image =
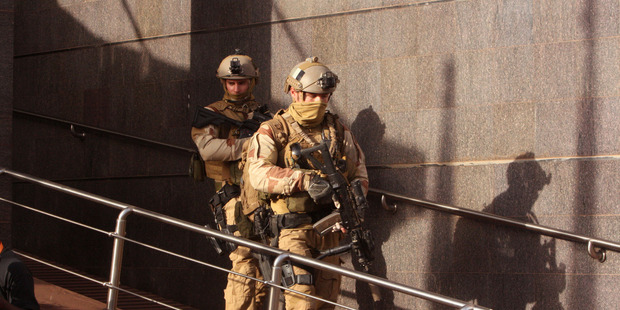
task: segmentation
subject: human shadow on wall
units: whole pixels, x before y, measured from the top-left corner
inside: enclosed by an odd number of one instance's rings
[[[416,169],[408,176],[412,182],[398,182],[399,177],[395,177],[393,169],[372,165],[376,162],[385,162],[385,156],[388,156],[390,161],[403,162],[423,162],[423,156],[413,148],[405,148],[397,144],[386,142],[384,138],[387,126],[381,120],[379,116],[371,105],[358,113],[356,118],[351,125],[351,129],[366,157],[368,167],[370,186],[376,188],[387,189],[391,191],[418,195],[422,195],[423,186],[415,186],[415,194],[409,189],[405,188],[405,184],[410,184],[425,178],[419,175],[424,170]],[[387,278],[387,266],[385,257],[382,251],[383,244],[390,239],[391,232],[399,227],[403,222],[396,220],[395,216],[381,207],[379,199],[373,195],[369,195],[370,210],[365,215],[365,226],[372,231],[375,246],[374,259],[370,273],[383,278]],[[355,296],[360,309],[398,309],[394,304],[394,295],[392,290],[380,288],[381,301],[375,303],[368,284],[362,281],[355,281]],[[404,211],[400,211],[399,218],[403,216],[402,212],[416,212],[415,208]],[[361,271],[361,267],[357,263],[353,262],[354,268]]]
[[[498,225],[483,223],[461,218],[456,225],[453,241],[453,258],[449,272],[455,276],[450,279],[446,279],[442,289],[443,294],[465,301],[473,301],[478,305],[495,309],[526,309],[527,305],[533,304],[533,309],[537,310],[564,309],[559,300],[559,294],[566,288],[565,265],[556,261],[555,246],[555,239],[543,238],[537,234]],[[532,209],[541,191],[551,180],[551,175],[546,173],[534,159],[534,154],[529,152],[517,157],[507,168],[508,189],[496,197],[483,211],[538,225],[538,220]]]

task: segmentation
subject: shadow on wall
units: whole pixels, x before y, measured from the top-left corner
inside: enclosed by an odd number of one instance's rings
[[[249,23],[242,7],[229,1],[191,1],[191,11],[178,9],[175,14],[191,14],[193,34],[177,34],[156,38],[172,17],[159,18],[150,14],[167,13],[165,3],[153,1],[139,2],[123,0],[84,2],[67,7],[52,1],[48,3],[28,1],[16,9],[15,108],[29,111],[171,144],[191,147],[190,126],[195,106],[202,106],[221,98],[222,88],[215,76],[217,65],[223,57],[238,47],[252,54],[262,68],[270,68],[270,38],[269,27],[263,27],[256,33],[231,23]],[[14,123],[14,169],[48,179],[59,180],[66,185],[201,225],[213,221],[205,203],[213,193],[207,183],[195,183],[187,177],[188,154],[87,132],[87,138],[83,141],[72,137],[67,129],[36,120],[17,118]],[[124,256],[121,283],[201,308],[223,308],[223,288],[226,282],[224,273],[128,244]],[[17,207],[13,214],[15,247],[96,276],[109,277],[112,241],[108,236],[56,221]],[[128,224],[127,237],[220,266],[230,264],[229,258],[217,256],[206,238],[138,217],[131,217]],[[86,201],[46,191],[22,182],[14,187],[14,199],[91,226],[113,230],[117,213]],[[130,27],[126,34],[136,40],[109,42],[85,26],[89,14],[114,15],[115,20],[96,29],[122,32],[123,22]],[[261,85],[261,94],[269,94],[268,86]],[[261,7],[270,8],[270,2],[263,1]],[[253,18],[262,19],[254,9]],[[269,16],[267,9],[260,14]],[[178,16],[178,23],[186,16]],[[92,18],[101,22],[106,18]]]
[[[600,111],[597,104],[596,91],[600,86],[598,81],[605,76],[596,68],[600,65],[597,51],[595,38],[601,29],[597,29],[603,18],[596,13],[601,11],[603,4],[595,0],[586,0],[581,13],[580,26],[590,40],[586,40],[585,52],[582,59],[585,73],[581,92],[585,98],[580,102],[577,125],[579,129],[576,133],[577,145],[577,155],[594,155],[598,152],[597,147],[602,141],[597,142],[598,130],[604,127],[597,123],[597,118]],[[575,171],[575,185],[573,214],[591,215],[593,211],[588,207],[598,205],[597,186],[598,182],[596,173],[598,166],[596,162],[584,160],[580,160]],[[596,301],[596,294],[583,294],[583,292],[591,291],[595,286],[593,281],[578,281],[569,291],[569,300],[579,300],[580,304],[587,305],[593,305]],[[579,217],[578,224],[583,231],[592,231],[596,227],[592,216]],[[583,272],[589,274],[594,270],[592,265],[588,265]],[[578,266],[578,258],[574,256],[572,264]]]
[[[379,116],[372,106],[369,107],[359,112],[351,126],[351,130],[355,136],[365,154],[367,165],[371,165],[375,162],[381,161],[381,156],[388,154],[395,154],[395,156],[390,156],[390,160],[396,160],[400,162],[423,162],[423,156],[413,148],[410,149],[384,141],[384,137],[387,126],[381,120]],[[385,257],[382,251],[383,244],[390,239],[391,232],[399,228],[404,222],[397,220],[393,214],[389,213],[382,208],[379,200],[371,196],[369,200],[371,208],[366,214],[366,225],[372,232],[375,244],[375,258],[370,273],[383,278],[387,278],[387,267]],[[424,170],[416,169],[410,174],[399,176],[391,169],[380,168],[378,169],[369,169],[370,187],[389,189],[390,191],[422,195],[423,186],[414,186],[412,190],[405,185],[417,184],[425,177],[419,174]],[[394,295],[393,291],[381,288],[381,302],[376,303],[373,298],[367,282],[356,281],[355,288],[355,296],[360,309],[397,309],[394,304]],[[415,208],[400,211],[398,218],[403,218],[403,212],[416,212]],[[355,270],[362,269],[354,263]]]
[[[449,55],[442,63],[442,79],[444,83],[444,90],[442,100],[442,108],[440,120],[440,136],[438,141],[438,150],[440,150],[439,162],[450,162],[454,160],[456,156],[456,122],[457,114],[455,98],[456,79],[458,72],[453,55]],[[436,287],[441,281],[442,274],[436,271],[445,270],[447,264],[447,259],[436,259],[447,257],[445,253],[450,253],[451,249],[450,244],[450,237],[445,227],[450,223],[450,216],[444,213],[433,212],[430,216],[432,220],[432,231],[428,238],[428,249],[431,254],[428,258],[427,265],[431,271],[426,278],[426,288],[432,291],[437,291]],[[434,200],[450,205],[453,204],[454,195],[455,191],[454,186],[454,179],[455,167],[446,166],[433,168],[431,184],[433,183],[430,195],[434,196]],[[434,303],[433,308],[440,304]]]
[[[564,309],[559,300],[559,295],[566,288],[565,265],[556,261],[555,246],[555,239],[544,237],[536,234],[461,218],[457,222],[454,234],[453,257],[449,272],[453,277],[443,279],[442,294],[467,301],[474,300],[476,304],[494,309],[514,309],[555,310]],[[508,189],[496,197],[483,211],[524,221],[529,223],[538,224],[538,220],[532,210],[541,190],[551,181],[551,175],[547,175],[535,160],[533,153],[525,153],[516,158],[507,168]],[[526,307],[533,304],[532,308]]]

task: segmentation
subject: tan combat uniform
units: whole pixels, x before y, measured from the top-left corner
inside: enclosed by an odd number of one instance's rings
[[[250,174],[250,182],[257,190],[272,194],[271,207],[275,214],[298,213],[312,214],[329,212],[333,205],[317,205],[306,193],[313,175],[318,171],[295,169],[290,154],[290,145],[297,142],[304,148],[320,143],[322,135],[334,141],[340,140],[340,146],[332,144],[331,152],[333,157],[347,160],[345,175],[349,181],[360,179],[366,192],[368,188],[368,178],[362,151],[349,130],[341,124],[330,114],[326,114],[322,124],[311,128],[301,127],[286,111],[279,111],[274,119],[263,123],[250,142],[247,158],[247,163]],[[318,257],[318,252],[337,246],[343,235],[339,232],[328,233],[322,237],[312,229],[312,224],[307,223],[293,228],[285,228],[281,230],[279,238],[279,248],[297,254],[309,257]],[[292,285],[292,289],[332,301],[337,301],[341,279],[339,275],[317,269],[311,271],[293,266],[295,275],[313,274],[314,285],[298,284]],[[331,305],[285,291],[286,309],[334,309]],[[341,263],[339,256],[329,256],[323,260],[338,265]],[[333,130],[338,126],[341,130]]]
[[[236,165],[241,158],[244,145],[250,138],[236,139],[236,127],[228,125],[217,126],[213,125],[208,125],[202,128],[192,128],[191,134],[201,156],[205,162],[205,168],[207,176],[215,180],[217,191],[226,183],[239,185],[241,173]],[[227,286],[224,292],[227,310],[248,309],[262,309],[262,302],[266,294],[264,284],[236,275],[229,273]],[[228,256],[232,262],[232,271],[256,278],[262,279],[257,260],[253,257],[249,248],[240,246]],[[251,100],[237,106],[223,100],[211,104],[207,108],[230,118],[241,121],[251,118],[253,111],[257,109],[258,105],[255,101]],[[230,200],[224,207],[226,215],[226,221],[228,225],[236,225],[235,218],[235,207],[239,200],[239,196]],[[241,236],[237,230],[234,236]]]

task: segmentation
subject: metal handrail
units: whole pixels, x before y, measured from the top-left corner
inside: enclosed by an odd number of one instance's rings
[[[113,260],[110,277],[108,300],[107,306],[109,310],[115,309],[116,306],[120,274],[122,263],[122,256],[126,219],[129,214],[136,214],[191,231],[247,247],[260,253],[276,256],[278,264],[284,259],[310,267],[329,271],[395,291],[444,305],[460,309],[483,310],[488,308],[474,305],[460,300],[393,282],[379,277],[348,269],[307,257],[291,253],[246,239],[235,237],[206,227],[110,199],[26,174],[0,167],[0,175],[4,174],[65,193],[121,210],[117,220],[116,232],[109,235],[114,238]],[[277,290],[283,288],[279,284],[280,273],[274,272],[271,281],[264,281],[268,286],[272,287],[270,296],[277,296]],[[278,300],[269,300],[269,304],[274,310],[277,306]]]
[[[562,230],[536,224],[529,223],[485,212],[478,211],[436,203],[420,199],[413,198],[387,191],[378,189],[370,188],[369,193],[381,195],[381,201],[382,205],[385,209],[395,212],[396,206],[389,206],[385,197],[414,204],[425,208],[448,213],[472,219],[519,228],[544,235],[573,242],[586,244],[588,253],[593,258],[603,262],[606,260],[606,250],[610,250],[616,252],[620,252],[620,243],[596,238],[589,237]]]
[[[112,135],[135,140],[147,143],[166,147],[188,152],[193,153],[197,152],[195,149],[182,147],[157,141],[139,137],[117,132],[92,126],[78,123],[53,117],[40,114],[18,109],[13,109],[14,113],[43,119],[58,122],[63,124],[70,125],[70,131],[72,135],[80,139],[84,139],[86,136],[86,134],[82,132],[77,132],[76,127],[85,128],[96,131]]]
[[[486,221],[518,228],[569,241],[586,244],[588,253],[593,258],[603,262],[606,260],[606,250],[611,250],[616,252],[620,252],[620,244],[615,242],[589,237],[549,227],[524,222],[488,213],[440,204],[424,200],[413,198],[383,190],[370,188],[369,192],[388,197],[398,200],[412,203],[430,209],[453,214],[478,220]],[[128,135],[77,123],[38,114],[17,109],[13,109],[15,113],[32,116],[55,121],[71,125],[72,134],[81,139],[85,138],[82,134],[76,133],[73,125],[140,141],[173,148],[190,152],[196,152],[196,150],[181,147]],[[394,210],[394,208],[388,206],[383,197],[382,204],[387,210]]]

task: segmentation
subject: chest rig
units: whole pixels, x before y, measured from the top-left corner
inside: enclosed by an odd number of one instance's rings
[[[205,170],[208,177],[218,182],[226,181],[238,185],[243,172],[237,167],[237,161],[233,161],[229,162],[225,161],[205,161]],[[255,100],[248,101],[242,104],[232,104],[224,100],[220,100],[208,106],[210,108],[223,115],[234,120],[243,121],[248,119],[251,113],[258,109],[258,104]],[[237,138],[239,134],[238,128],[229,124],[223,124],[219,126],[218,139],[226,139]]]
[[[310,162],[293,159],[291,147],[294,143],[299,143],[302,149],[317,145],[324,139],[331,139],[330,152],[330,156],[334,162],[338,163],[343,166],[350,165],[353,163],[347,163],[348,159],[344,155],[343,149],[344,133],[344,129],[341,123],[337,121],[337,116],[328,112],[326,112],[323,122],[316,127],[308,128],[300,126],[287,112],[280,110],[269,124],[273,132],[278,153],[277,165],[281,167],[301,169],[304,170],[318,170]],[[314,202],[306,192],[299,192],[288,196],[280,195],[272,198],[271,206],[275,214],[296,213],[317,213],[317,220],[322,212],[331,210],[331,205],[319,205]],[[324,162],[320,154],[313,154],[320,162]],[[347,171],[346,167],[342,167],[341,171]]]

